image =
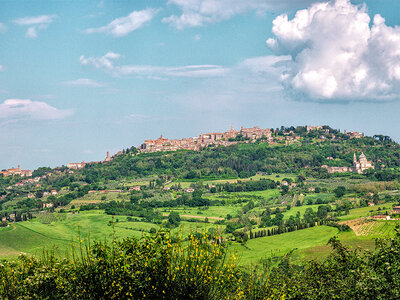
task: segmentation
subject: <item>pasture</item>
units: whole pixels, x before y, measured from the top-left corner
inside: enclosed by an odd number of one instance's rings
[[[5,228],[0,228],[0,258],[14,258],[20,254],[26,253],[27,254],[40,255],[44,248],[48,250],[54,248],[60,255],[65,256],[71,249],[71,242],[77,242],[79,238],[85,241],[94,239],[99,240],[111,240],[114,234],[116,238],[121,238],[133,236],[138,237],[149,232],[150,228],[158,228],[158,225],[144,222],[128,222],[126,216],[114,216],[114,227],[110,223],[112,220],[111,216],[104,214],[104,212],[99,210],[87,211],[74,214],[51,214],[28,221],[15,223]],[[192,231],[205,230],[215,225],[202,222],[183,222],[181,227],[173,230],[188,233]],[[220,226],[221,231],[225,226]]]
[[[273,236],[269,236],[248,240],[245,246],[240,245],[236,243],[231,245],[230,251],[236,252],[240,259],[240,265],[256,264],[259,260],[278,256],[282,256],[293,250],[298,251],[296,250],[305,249],[319,245],[325,245],[331,237],[337,235],[339,231],[335,228],[326,226],[315,227],[306,229]]]

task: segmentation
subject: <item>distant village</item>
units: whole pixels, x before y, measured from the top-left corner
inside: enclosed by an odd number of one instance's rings
[[[270,144],[290,144],[300,142],[301,137],[296,134],[295,130],[284,130],[282,135],[275,134],[275,130],[267,128],[263,129],[257,126],[250,128],[241,127],[240,130],[235,130],[232,125],[229,131],[223,132],[203,133],[196,137],[192,137],[180,139],[170,139],[166,138],[161,135],[158,139],[149,139],[144,141],[138,148],[139,153],[148,153],[164,151],[190,150],[199,151],[207,147],[229,146],[239,143],[253,143],[260,140]],[[359,165],[353,165],[353,167],[332,167],[322,166],[327,168],[329,173],[340,172],[356,172],[361,173],[365,169],[373,167],[365,158],[365,154],[361,154]],[[106,157],[103,161],[79,162],[67,163],[66,166],[71,174],[76,170],[84,168],[87,164],[104,163],[109,162],[115,157],[125,152],[122,150],[111,156],[108,151]],[[0,171],[0,175],[5,177],[10,176],[31,177],[33,171],[21,169],[19,165],[17,168],[11,168],[6,170]],[[315,131],[321,131],[325,134],[331,134],[331,138],[336,139],[335,135],[331,133],[328,126],[305,126],[306,132]],[[358,132],[344,130],[344,134],[351,138],[362,138],[365,134]],[[322,134],[318,137],[323,141],[327,137]],[[26,179],[21,185],[29,182]]]
[[[207,133],[201,134],[197,137],[178,139],[169,139],[165,138],[161,135],[158,139],[152,140],[145,140],[143,144],[140,147],[140,152],[148,153],[161,151],[192,150],[198,151],[209,146],[228,146],[239,143],[253,143],[258,140],[262,140],[271,144],[281,143],[284,142],[288,144],[300,141],[300,136],[296,135],[294,130],[285,131],[283,136],[273,135],[274,131],[273,129],[262,129],[256,126],[251,128],[244,128],[243,125],[239,131],[236,130],[231,126],[230,130],[225,132]],[[324,129],[324,126],[306,126],[307,132],[320,130],[327,134],[330,134],[330,129]],[[364,136],[363,133],[357,132],[349,132],[345,130],[344,134],[349,136],[351,138],[360,138]],[[321,136],[321,139],[325,139],[325,136]],[[331,139],[335,139],[334,134]]]
[[[246,128],[241,127],[240,131],[235,131],[231,125],[230,130],[222,133],[218,132],[201,134],[197,137],[186,138],[182,139],[169,139],[165,138],[161,135],[158,139],[152,140],[145,140],[143,144],[140,147],[140,151],[143,152],[174,151],[183,149],[186,150],[193,150],[198,151],[209,146],[229,146],[238,143],[241,139],[246,142],[251,142],[259,139],[263,139],[269,142],[273,141],[271,129],[262,129],[258,127]],[[285,139],[284,137],[280,137],[281,141]]]

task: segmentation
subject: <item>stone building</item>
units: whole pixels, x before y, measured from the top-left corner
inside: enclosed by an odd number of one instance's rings
[[[238,141],[232,140],[239,136],[242,136],[253,142],[257,139],[266,138],[269,142],[272,138],[271,129],[262,129],[258,127],[248,128],[241,127],[240,131],[237,131],[231,126],[230,130],[222,133],[218,132],[200,134],[198,137],[194,137],[181,139],[175,139],[171,140],[165,138],[161,135],[157,140],[145,140],[143,144],[139,147],[141,152],[173,151],[181,149],[184,150],[200,150],[209,146],[229,146],[238,143]]]
[[[370,168],[374,169],[374,166],[373,166],[371,161],[368,161],[366,157],[363,152],[362,153],[360,156],[358,162],[356,156],[355,152],[354,154],[353,159],[353,164],[354,172],[356,172],[362,174],[364,170],[370,169]]]
[[[374,169],[374,166],[373,166],[371,161],[368,161],[363,151],[359,158],[359,160],[358,161],[356,155],[354,152],[353,161],[353,166],[351,167],[330,167],[326,165],[321,166],[327,169],[329,174],[330,173],[336,173],[353,172],[361,174],[363,173],[363,171],[371,168]]]
[[[84,161],[80,163],[69,163],[67,164],[67,168],[72,169],[81,169],[85,167],[86,165],[86,164]]]
[[[106,157],[103,162],[110,162],[111,160],[111,158],[108,150],[107,153]]]
[[[350,137],[351,138],[360,138],[364,137],[364,134],[360,132],[354,131],[350,131],[344,130],[344,134]]]
[[[30,170],[22,170],[18,164],[18,167],[16,168],[11,168],[4,171],[1,171],[0,174],[1,174],[5,177],[10,176],[14,176],[18,175],[22,177],[28,177],[32,176],[32,171]]]

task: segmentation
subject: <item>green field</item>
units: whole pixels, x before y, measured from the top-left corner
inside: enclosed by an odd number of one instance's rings
[[[339,219],[343,221],[361,218],[361,217],[365,217],[371,215],[371,212],[374,212],[375,215],[378,210],[379,207],[384,213],[387,209],[390,212],[391,208],[390,204],[381,204],[383,205],[379,205],[371,207],[365,207],[353,209],[350,210],[348,215],[341,216]]]
[[[361,235],[371,237],[377,238],[382,237],[393,237],[395,234],[395,230],[396,226],[400,224],[398,221],[383,221],[367,220],[371,222],[366,222],[362,224],[358,230]]]
[[[245,265],[257,263],[260,259],[273,257],[274,256],[281,256],[293,250],[310,248],[319,245],[325,245],[331,237],[337,235],[339,231],[335,228],[326,226],[318,226],[320,227],[315,227],[283,234],[248,240],[245,246],[237,244],[232,244],[231,251],[237,252],[240,258],[240,264]]]
[[[296,216],[297,212],[300,212],[300,216],[303,217],[304,214],[307,209],[310,208],[315,212],[317,211],[319,205],[309,205],[305,206],[301,206],[297,207],[297,206],[292,208],[284,213],[284,219],[288,219],[291,216]]]
[[[71,248],[71,241],[77,242],[80,236],[81,240],[93,239],[102,240],[106,239],[108,240],[112,239],[113,231],[113,227],[107,224],[113,219],[101,211],[89,211],[76,214],[67,214],[65,220],[53,222],[50,224],[43,224],[40,220],[36,219],[29,221],[11,224],[9,227],[0,229],[0,258],[10,258],[15,257],[22,253],[32,254],[37,255],[41,253],[43,249],[50,249],[54,247],[60,255],[65,255]],[[114,223],[115,237],[120,238],[132,236],[140,237],[152,228],[158,228],[155,224],[143,222],[128,222],[125,216],[115,216],[114,221],[119,220]],[[182,225],[173,231],[181,231],[185,233],[192,231],[202,231],[216,225],[200,222],[181,222]],[[225,226],[221,226],[222,230]]]
[[[159,209],[160,212],[164,213],[168,213],[174,211],[178,212],[181,215],[191,215],[205,217],[210,217],[225,218],[227,214],[231,214],[232,215],[234,214],[241,209],[241,205],[227,205],[223,206],[211,206],[207,209],[203,209],[198,207],[192,207],[182,206],[174,208],[167,208]]]

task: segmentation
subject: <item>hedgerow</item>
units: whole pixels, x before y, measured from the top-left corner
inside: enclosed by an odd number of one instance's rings
[[[220,237],[203,234],[192,234],[186,238],[181,235],[172,237],[168,230],[160,230],[153,234],[139,238],[130,238],[108,242],[95,242],[91,245],[79,241],[72,248],[71,256],[67,258],[58,258],[53,250],[38,258],[31,256],[20,256],[16,261],[2,261],[0,265],[0,298],[6,299],[195,299],[400,299],[400,234],[397,228],[395,238],[377,241],[375,251],[371,252],[348,249],[335,238],[329,241],[333,251],[327,258],[319,261],[309,261],[300,266],[292,264],[289,256],[283,257],[278,265],[262,264],[245,268],[237,266],[238,259],[235,254],[227,251],[226,244]]]

